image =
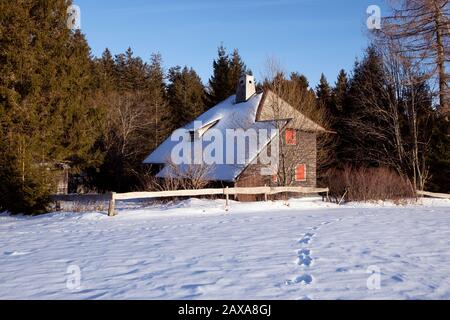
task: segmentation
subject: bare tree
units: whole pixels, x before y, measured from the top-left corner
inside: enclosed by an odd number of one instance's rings
[[[446,70],[446,65],[449,61],[449,45],[450,23],[449,19],[450,11],[449,0],[390,0],[393,15],[385,18],[382,30],[378,35],[386,38],[390,41],[395,40],[399,41],[402,45],[397,47],[398,51],[397,54],[402,55],[406,54],[416,62],[421,64],[426,67],[426,72],[423,76],[429,79],[436,78],[438,83],[438,90],[440,107],[443,112],[448,113],[449,109],[448,100],[448,96],[449,92],[448,83],[449,76]]]
[[[329,116],[324,108],[318,106],[314,92],[307,87],[304,83],[290,79],[286,79],[285,74],[279,63],[274,59],[268,59],[266,63],[266,68],[264,78],[264,86],[268,93],[266,100],[270,111],[266,118],[275,119],[276,129],[280,132],[279,141],[279,151],[280,157],[277,180],[279,185],[292,185],[295,181],[295,169],[298,164],[314,161],[317,165],[319,169],[330,161],[330,151],[329,146],[331,139],[330,133],[323,132],[316,137],[316,132],[320,126],[325,128],[329,126]],[[291,127],[299,130],[302,135],[301,139],[309,137],[308,143],[295,143],[287,145],[285,137],[283,133],[285,129]],[[297,135],[296,139],[300,139]]]
[[[143,146],[141,145],[144,135],[143,133],[151,128],[153,121],[153,116],[142,103],[143,99],[137,94],[117,93],[115,92],[108,95],[105,102],[108,106],[105,143],[108,150],[113,149],[122,159],[128,159],[133,161],[142,157]],[[147,143],[151,146],[150,142]]]
[[[358,92],[352,96],[353,102],[360,107],[356,109],[348,120],[347,126],[353,129],[355,142],[354,148],[361,148],[363,155],[361,160],[368,162],[374,162],[381,166],[394,168],[401,177],[411,179],[411,184],[414,189],[423,190],[429,177],[429,169],[426,162],[426,155],[429,149],[431,133],[429,126],[432,113],[432,104],[428,86],[418,65],[413,58],[404,55],[400,55],[399,42],[395,40],[379,44],[375,49],[380,65],[375,71],[370,69],[358,73]]]

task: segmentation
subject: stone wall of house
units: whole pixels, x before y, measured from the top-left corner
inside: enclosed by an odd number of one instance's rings
[[[316,187],[317,153],[316,133],[297,131],[297,145],[286,145],[283,138],[283,145],[280,152],[285,156],[284,162],[289,172],[280,176],[288,176],[288,181],[287,185],[293,186],[312,187]],[[257,162],[254,162],[245,169],[238,178],[235,184],[236,187],[247,187],[274,186],[282,185],[281,183],[275,182],[274,177],[261,174],[263,168],[268,167]],[[306,181],[295,181],[295,171],[294,169],[297,164],[305,164],[306,168]],[[253,201],[262,200],[265,196],[241,195],[237,197],[239,201]],[[280,161],[279,170],[282,170]],[[283,136],[284,139],[284,131]]]
[[[297,131],[297,145],[293,146],[289,145],[285,145],[286,151],[284,153],[287,157],[286,161],[287,167],[293,170],[296,165],[305,164],[306,168],[306,181],[295,181],[295,172],[291,172],[292,180],[289,180],[293,186],[312,187],[316,187],[317,177],[317,146],[316,133]]]

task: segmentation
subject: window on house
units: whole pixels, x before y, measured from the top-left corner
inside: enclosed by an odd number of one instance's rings
[[[295,180],[299,182],[304,181],[306,181],[306,165],[304,164],[298,164],[295,171]]]
[[[297,131],[294,129],[286,129],[285,134],[285,141],[287,145],[296,145],[297,143]]]
[[[277,184],[278,182],[278,175],[273,175],[273,183]]]

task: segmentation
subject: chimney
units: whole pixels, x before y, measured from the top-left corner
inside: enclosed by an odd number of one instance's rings
[[[245,74],[240,77],[236,93],[236,103],[240,103],[248,101],[256,92],[254,77],[250,75],[246,74]]]

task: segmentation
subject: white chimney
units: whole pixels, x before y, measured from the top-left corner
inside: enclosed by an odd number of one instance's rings
[[[245,74],[240,77],[239,82],[237,87],[236,98],[236,103],[240,103],[248,101],[256,92],[254,77],[250,75],[246,74]]]

